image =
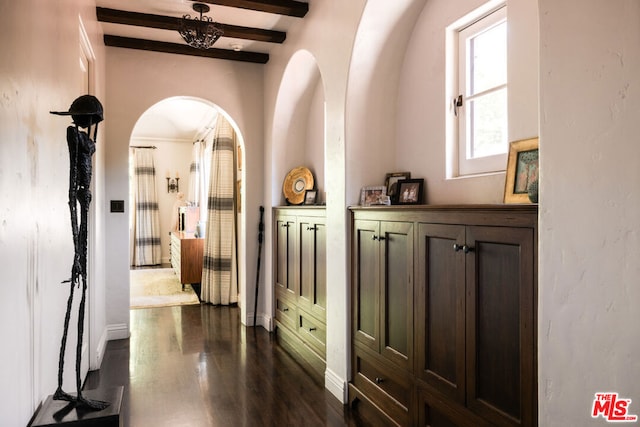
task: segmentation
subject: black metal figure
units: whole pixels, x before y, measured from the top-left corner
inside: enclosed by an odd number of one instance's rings
[[[98,99],[90,95],[83,95],[74,100],[68,112],[50,112],[59,115],[71,115],[74,125],[67,127],[67,138],[70,160],[70,166],[68,202],[70,211],[73,240],[75,251],[71,271],[71,277],[62,283],[70,283],[70,293],[68,298],[59,358],[58,379],[58,386],[53,396],[53,400],[64,400],[92,410],[101,410],[107,407],[110,403],[100,401],[90,400],[83,397],[81,388],[82,384],[80,376],[87,284],[87,254],[88,214],[92,196],[90,189],[92,174],[92,156],[95,151],[98,123],[103,120],[103,108]],[[62,390],[64,363],[64,358],[75,286],[82,288],[78,319],[78,333],[76,353],[76,380],[77,392],[76,396],[67,393]],[[78,203],[80,207],[80,221],[78,224]],[[91,128],[94,124],[93,140],[91,136]]]

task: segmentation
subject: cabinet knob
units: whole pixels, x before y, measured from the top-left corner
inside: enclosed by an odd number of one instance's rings
[[[283,308],[282,312],[283,311],[284,312],[288,312],[289,310],[289,308],[285,308],[287,307]]]
[[[373,235],[372,238],[372,240],[377,241],[382,241],[386,240],[386,237],[382,236]]]
[[[474,251],[474,248],[465,244],[466,245],[462,245],[462,246],[456,243],[454,244],[453,245],[453,250],[456,252],[462,251],[466,254],[470,252]]]
[[[376,384],[380,384],[384,382],[384,379],[380,377],[376,377],[375,380]]]
[[[307,226],[306,230],[307,229],[309,231],[314,231],[316,228],[313,226]]]

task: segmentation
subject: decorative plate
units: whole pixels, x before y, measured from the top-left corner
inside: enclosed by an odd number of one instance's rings
[[[283,194],[288,203],[294,205],[298,205],[303,203],[306,190],[310,190],[314,188],[314,179],[310,170],[305,167],[296,167],[290,171],[284,179],[283,188]]]

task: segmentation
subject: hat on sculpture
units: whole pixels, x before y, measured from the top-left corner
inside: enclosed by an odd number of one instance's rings
[[[73,101],[68,111],[64,112],[59,112],[51,111],[50,114],[63,115],[71,115],[75,123],[81,127],[87,127],[93,124],[97,124],[103,120],[103,107],[99,100],[95,96],[89,95],[82,95]]]

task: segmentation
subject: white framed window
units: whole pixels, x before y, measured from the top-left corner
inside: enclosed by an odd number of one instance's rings
[[[451,93],[451,109],[453,131],[450,136],[453,140],[453,150],[449,151],[456,157],[452,162],[455,166],[451,175],[461,176],[501,171],[505,170],[508,147],[507,74],[507,21],[506,4],[488,4],[493,8],[487,11],[487,6],[466,16],[449,28],[449,36],[454,38],[449,47],[454,51],[449,53],[449,58],[453,63],[448,65]]]

